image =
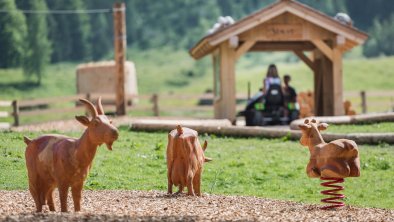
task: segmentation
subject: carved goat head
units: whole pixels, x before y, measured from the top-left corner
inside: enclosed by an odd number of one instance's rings
[[[112,145],[114,141],[118,138],[118,132],[117,128],[113,125],[111,120],[105,115],[101,101],[101,97],[100,96],[97,102],[97,108],[89,101],[85,99],[80,99],[80,102],[84,104],[90,113],[91,117],[90,121],[87,116],[76,116],[75,118],[82,124],[87,127],[87,129],[90,140],[99,145],[105,143],[108,149],[112,151]]]

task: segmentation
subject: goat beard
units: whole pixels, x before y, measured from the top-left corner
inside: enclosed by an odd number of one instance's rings
[[[113,142],[107,142],[109,143],[105,143],[107,147],[108,150],[112,151],[112,146]]]

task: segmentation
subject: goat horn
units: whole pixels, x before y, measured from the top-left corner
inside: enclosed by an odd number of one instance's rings
[[[80,102],[84,104],[85,104],[85,105],[90,112],[93,118],[95,118],[98,114],[96,109],[93,104],[89,101],[85,99],[79,99]]]
[[[178,135],[182,135],[183,134],[183,130],[181,126],[179,125],[177,125],[177,129]]]
[[[203,151],[205,151],[207,147],[208,143],[205,139],[205,141],[203,147]]]
[[[98,115],[103,115],[104,113],[104,112],[101,100],[101,95],[98,99],[97,103],[96,108]]]

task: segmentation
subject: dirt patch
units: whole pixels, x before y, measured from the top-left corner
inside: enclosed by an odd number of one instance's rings
[[[34,213],[34,204],[28,191],[0,191],[0,221],[209,221],[213,220],[268,221],[394,221],[394,210],[347,207],[333,211],[321,211],[318,205],[310,205],[287,201],[282,201],[251,197],[211,195],[207,194],[203,197],[169,196],[159,191],[85,191],[83,195],[82,213],[49,213],[46,207],[44,213]],[[71,197],[69,198],[69,207],[72,211]],[[56,197],[57,210],[59,210],[59,202]]]

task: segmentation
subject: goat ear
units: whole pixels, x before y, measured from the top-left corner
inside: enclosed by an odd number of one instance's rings
[[[305,119],[304,122],[304,124],[308,124],[309,123],[309,119]]]
[[[88,118],[85,116],[75,116],[76,120],[78,121],[85,126],[88,126],[90,122]]]
[[[212,161],[212,158],[205,157],[204,162],[208,162]]]
[[[306,130],[310,128],[311,128],[311,126],[306,124],[301,124],[297,126],[302,130]]]
[[[321,131],[326,130],[327,129],[329,125],[326,123],[322,123],[318,124],[318,130]]]

